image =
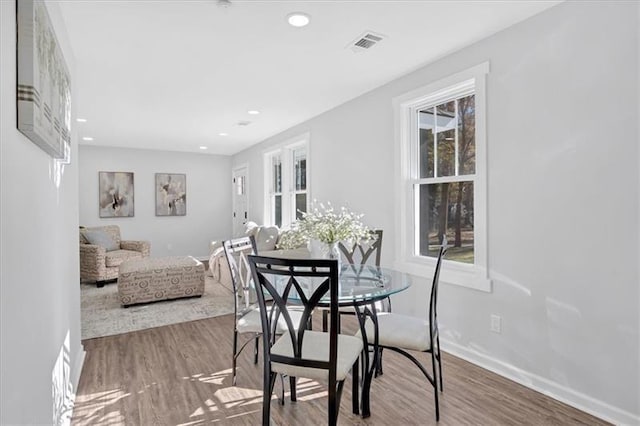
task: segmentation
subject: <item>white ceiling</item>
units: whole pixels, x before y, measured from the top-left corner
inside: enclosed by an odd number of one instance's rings
[[[76,111],[87,123],[78,123],[80,135],[93,137],[92,145],[228,154],[233,154],[415,69],[555,5],[557,1],[236,1],[228,8],[218,7],[216,0],[186,1],[67,0],[59,2],[76,59],[74,88],[78,93]],[[388,37],[369,51],[354,53],[345,47],[365,31],[379,32]],[[304,28],[293,28],[286,23],[286,14],[300,10],[311,15],[311,24]],[[243,120],[251,120],[250,126],[240,127],[237,123]],[[246,113],[253,109],[262,111],[257,117]],[[199,146],[208,146],[208,151],[200,151]]]

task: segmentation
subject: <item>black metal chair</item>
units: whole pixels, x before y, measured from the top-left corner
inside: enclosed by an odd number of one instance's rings
[[[342,268],[351,268],[356,276],[367,265],[371,265],[380,266],[383,230],[375,230],[370,232],[374,235],[372,242],[363,244],[356,241],[346,247],[342,242],[338,242],[338,247],[343,257]],[[355,315],[355,311],[353,307],[341,307],[339,311],[340,315]],[[388,298],[382,303],[377,303],[377,308],[386,311],[390,311],[390,301]],[[328,310],[323,310],[323,331],[327,331]]]
[[[271,396],[277,374],[290,376],[292,401],[296,400],[295,377],[304,377],[317,380],[328,380],[328,425],[336,425],[342,391],[347,374],[352,371],[354,413],[359,413],[359,357],[363,349],[362,339],[338,333],[338,264],[336,260],[313,259],[286,259],[255,256],[248,256],[260,308],[263,337],[264,370],[263,397],[263,425],[268,425],[270,421]],[[330,317],[330,332],[311,331],[308,326],[313,311],[327,293],[329,294]],[[303,310],[297,325],[289,310],[290,299],[294,299]],[[281,316],[288,326],[287,332],[276,339],[275,330]],[[266,295],[271,296],[272,304],[267,306]]]
[[[379,347],[391,350],[401,354],[414,363],[428,380],[434,389],[436,422],[439,418],[438,382],[441,393],[443,389],[442,369],[437,316],[437,307],[438,285],[442,261],[447,249],[443,245],[439,252],[433,278],[429,306],[429,316],[427,320],[391,313],[381,313],[377,315],[378,331],[378,341]],[[430,374],[421,363],[407,351],[417,351],[431,354],[432,370]],[[374,324],[368,319],[364,326],[368,335],[374,335]],[[360,336],[360,331],[355,335]]]
[[[354,272],[358,272],[357,268],[359,265],[361,270],[366,265],[374,264],[376,266],[380,266],[381,258],[382,240],[383,234],[383,230],[371,230],[372,239],[370,243],[359,243],[357,240],[348,246],[344,245],[342,241],[338,243],[338,247],[343,257],[343,262],[350,264],[346,267],[354,268]]]
[[[366,243],[361,243],[356,241],[348,245],[339,242],[338,247],[343,257],[343,261],[342,268],[351,268],[356,275],[361,272],[366,265],[371,265],[380,266],[382,245],[383,230],[371,230],[372,240]],[[391,302],[389,297],[376,303],[376,309],[381,312],[391,312]],[[348,306],[346,307],[341,307],[339,311],[340,315],[355,315],[355,309]],[[376,367],[376,376],[382,375],[382,350],[380,350],[378,358],[378,364]],[[327,331],[327,324],[328,310],[323,310],[323,331]]]
[[[236,372],[237,358],[245,347],[253,340],[255,341],[254,352],[254,363],[258,363],[258,345],[262,330],[259,310],[255,301],[251,303],[250,271],[246,256],[257,252],[254,237],[243,237],[235,239],[224,241],[223,246],[225,254],[229,267],[234,296],[234,310],[235,316],[233,338],[232,384],[236,386]],[[238,340],[239,334],[249,334],[251,338],[245,342],[238,349]],[[239,306],[239,298],[242,298],[243,305]]]

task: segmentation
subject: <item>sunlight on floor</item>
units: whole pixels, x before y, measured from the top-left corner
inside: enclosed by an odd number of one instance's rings
[[[328,394],[326,385],[321,384],[316,381],[308,379],[298,379],[297,384],[297,388],[296,392],[298,401],[308,401],[313,400],[319,398],[326,398]],[[288,391],[286,394],[288,397],[290,394]]]
[[[208,384],[224,385],[224,381],[230,377],[232,369],[226,369],[221,371],[207,375],[201,374],[203,373],[193,375],[189,377],[183,377],[183,379],[193,381],[197,380],[197,381]]]
[[[74,418],[81,421],[85,424],[99,425],[103,426],[121,424],[125,422],[124,415],[118,410],[108,411],[108,406],[114,404],[123,398],[131,396],[131,393],[126,393],[122,390],[116,389],[79,396],[74,407]]]

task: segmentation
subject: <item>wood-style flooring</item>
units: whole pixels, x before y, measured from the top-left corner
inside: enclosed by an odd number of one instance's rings
[[[77,394],[71,425],[202,425],[207,424],[256,425],[261,423],[262,391],[261,363],[254,365],[252,361],[252,346],[247,347],[239,359],[238,383],[235,387],[231,385],[232,315],[218,317],[85,341],[86,356]],[[338,424],[349,425],[513,425],[559,425],[580,424],[597,425],[605,422],[453,356],[443,353],[444,391],[441,395],[439,424],[435,421],[432,389],[414,365],[401,356],[390,352],[384,352],[384,376],[374,379],[371,390],[371,418],[363,419],[351,413],[351,378],[345,383]],[[281,406],[273,396],[271,413],[273,425],[326,425],[326,384],[299,378],[297,402]],[[353,328],[353,324],[344,324],[345,329]],[[279,381],[274,394],[278,393]]]

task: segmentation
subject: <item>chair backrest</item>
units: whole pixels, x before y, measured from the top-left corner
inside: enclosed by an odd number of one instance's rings
[[[246,256],[257,253],[254,236],[250,236],[223,241],[223,247],[229,268],[234,295],[234,303],[236,316],[239,312],[238,305],[238,296],[243,296],[245,308],[250,308],[251,273]]]
[[[336,375],[338,335],[338,260],[320,259],[287,259],[256,256],[248,256],[260,308],[264,340],[265,362],[276,362],[304,367],[325,369],[329,370],[329,379],[335,381]],[[302,358],[302,345],[313,310],[328,292],[330,297],[329,362]],[[274,343],[276,326],[281,315],[287,326],[287,333],[291,340],[293,351],[292,356],[270,355],[268,342]],[[304,308],[297,327],[293,325],[293,320],[288,310],[288,301],[294,295],[297,308]],[[267,308],[265,296],[271,296],[272,304]]]
[[[341,241],[338,245],[339,248],[346,261],[351,265],[371,265],[380,266],[382,244],[383,230],[371,230],[372,238],[370,241],[363,243],[356,241],[346,247]]]
[[[433,277],[429,308],[429,315],[430,335],[432,347],[433,347],[433,339],[435,339],[438,333],[437,314],[437,308],[438,286],[442,261],[447,250],[446,246],[442,245],[440,248]]]

